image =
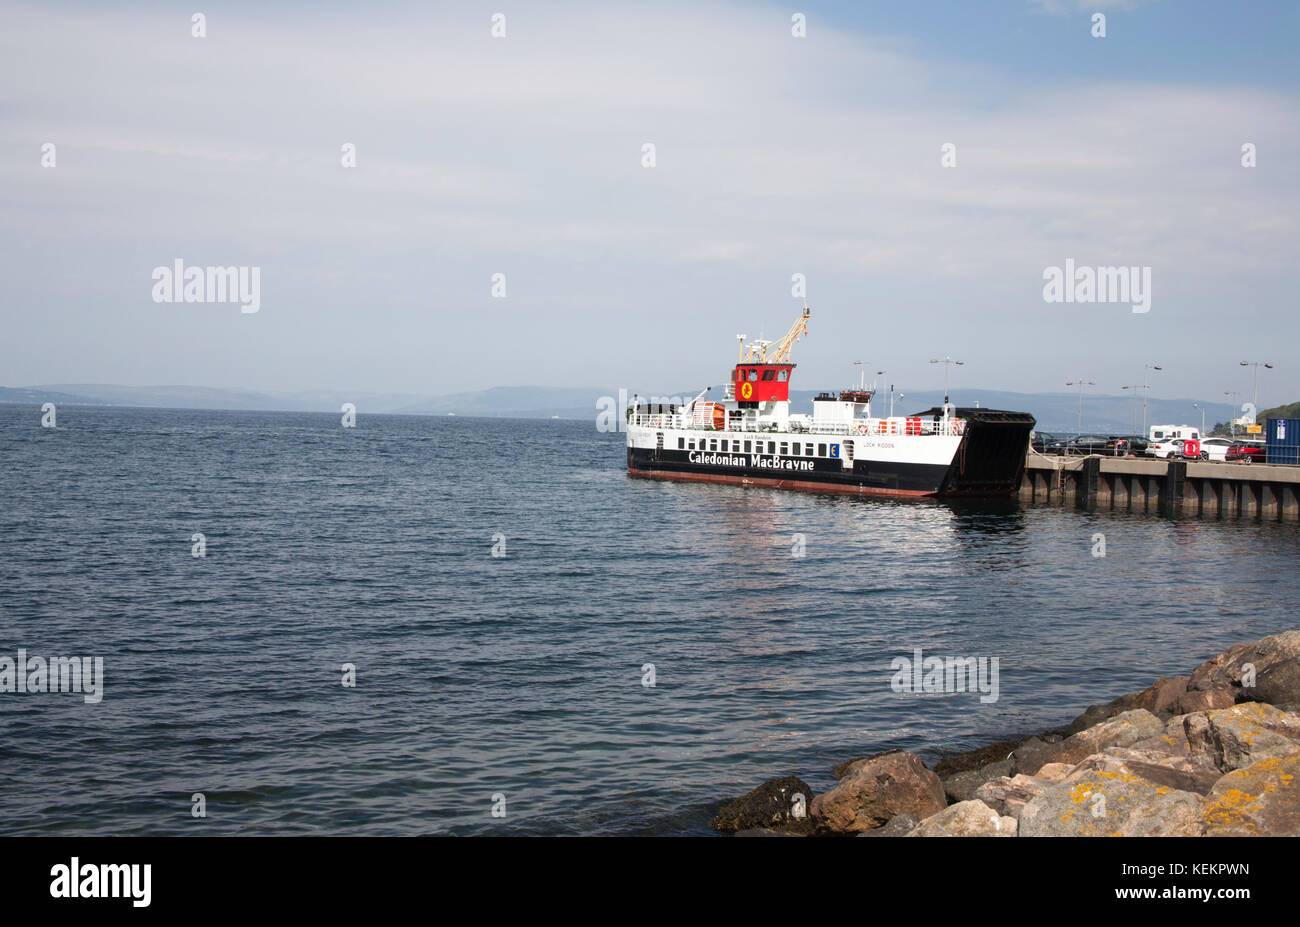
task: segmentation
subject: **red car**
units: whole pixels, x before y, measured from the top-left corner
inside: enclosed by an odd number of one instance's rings
[[[1247,463],[1255,462],[1262,463],[1266,461],[1266,448],[1263,443],[1237,443],[1228,448],[1225,454],[1225,459],[1229,461],[1239,461]]]

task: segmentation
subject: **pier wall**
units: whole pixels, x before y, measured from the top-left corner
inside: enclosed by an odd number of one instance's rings
[[[1172,517],[1241,518],[1294,522],[1300,521],[1300,467],[1275,465],[1092,456],[1084,457],[1045,456],[1030,451],[1018,496],[1024,502],[1073,506],[1093,510],[1149,511]]]

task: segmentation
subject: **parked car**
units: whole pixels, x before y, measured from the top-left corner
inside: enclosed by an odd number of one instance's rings
[[[1266,446],[1261,442],[1238,442],[1230,447],[1225,454],[1225,459],[1229,461],[1240,461],[1246,463],[1262,463],[1266,461]]]
[[[1142,436],[1126,436],[1122,435],[1109,438],[1107,442],[1107,452],[1115,456],[1144,455],[1151,442]]]
[[[1109,439],[1105,436],[1093,435],[1079,435],[1065,444],[1065,453],[1073,455],[1105,454],[1110,453],[1107,448]]]
[[[1052,453],[1053,451],[1048,449],[1057,447],[1062,443],[1062,439],[1049,433],[1034,431],[1031,435],[1031,448],[1040,453]]]
[[[1213,437],[1204,439],[1200,441],[1204,459],[1219,461],[1225,461],[1228,450],[1235,444],[1231,439]]]
[[[1181,438],[1163,440],[1152,443],[1147,450],[1148,455],[1165,459],[1182,456],[1182,446],[1185,440]]]

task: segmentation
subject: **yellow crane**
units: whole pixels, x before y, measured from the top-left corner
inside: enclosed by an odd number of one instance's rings
[[[806,322],[810,317],[810,308],[805,304],[801,314],[783,338],[776,342],[756,340],[748,346],[748,357],[743,354],[744,345],[742,335],[742,352],[741,363],[779,364],[788,362],[791,349],[801,334],[807,334]]]

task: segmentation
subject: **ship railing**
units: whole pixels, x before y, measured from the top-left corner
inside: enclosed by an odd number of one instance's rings
[[[659,429],[715,432],[720,431],[755,433],[801,434],[812,433],[868,437],[911,436],[961,436],[965,430],[965,420],[957,418],[946,419],[913,417],[875,418],[860,418],[847,422],[827,422],[790,420],[783,428],[777,422],[764,422],[748,418],[733,418],[726,429],[715,429],[711,423],[695,423],[691,417],[681,414],[659,413],[655,414],[633,413],[628,421],[631,425]]]

